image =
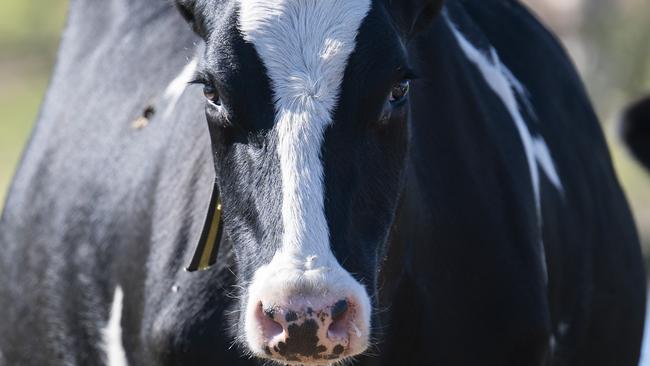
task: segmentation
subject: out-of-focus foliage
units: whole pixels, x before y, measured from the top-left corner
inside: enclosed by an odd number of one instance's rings
[[[592,0],[584,3],[585,13],[580,30],[583,35],[586,54],[592,55],[584,67],[589,89],[595,100],[599,113],[609,125],[606,130],[609,134],[615,163],[633,209],[644,243],[647,258],[650,264],[650,176],[634,162],[630,160],[627,151],[620,146],[620,141],[616,135],[621,109],[633,100],[650,93],[650,15],[650,3],[646,0],[606,1]]]
[[[67,0],[9,0],[0,5],[0,45],[5,56],[11,54],[38,54],[51,58],[52,52],[56,50],[56,46],[64,20]]]
[[[650,2],[643,0],[611,1],[594,0],[585,3],[585,13],[581,27],[586,50],[592,57],[585,70],[593,95],[599,102],[599,109],[604,113],[618,108],[618,103],[628,103],[630,98],[646,93],[650,93],[650,42],[648,38],[650,34]]]
[[[4,0],[0,5],[0,210],[3,204],[5,194],[24,145],[28,137],[51,72],[61,31],[63,27],[68,0]]]

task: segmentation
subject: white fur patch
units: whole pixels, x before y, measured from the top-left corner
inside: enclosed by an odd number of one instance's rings
[[[486,54],[472,45],[447,18],[447,22],[466,57],[477,67],[490,87],[502,101],[512,118],[522,141],[527,160],[533,188],[535,204],[540,228],[542,224],[541,207],[540,176],[541,169],[558,191],[563,192],[563,186],[552,159],[549,149],[542,136],[533,136],[527,126],[516,97],[516,92],[520,93],[523,100],[528,100],[524,87],[501,61],[495,49],[490,47],[489,54]],[[543,242],[540,237],[541,252],[543,260],[543,269],[546,273],[546,263],[544,253]],[[526,105],[533,113],[531,104]]]
[[[121,322],[123,306],[123,299],[124,295],[120,286],[117,286],[115,290],[114,296],[110,312],[110,317],[105,327],[102,331],[103,335],[103,348],[105,352],[108,366],[127,366],[128,363],[122,341],[122,333]]]
[[[198,60],[195,58],[184,67],[180,73],[166,88],[163,96],[167,105],[163,114],[163,118],[169,118],[179,100],[192,78],[198,66]]]
[[[540,136],[533,136],[528,129],[517,102],[515,91],[522,92],[525,98],[525,90],[521,84],[501,61],[495,49],[490,48],[490,54],[486,55],[470,43],[451,22],[448,22],[461,48],[470,61],[475,64],[485,79],[487,83],[500,98],[511,115],[521,139],[527,157],[535,198],[535,202],[539,213],[541,209],[540,184],[539,169],[543,170],[551,182],[560,191],[564,191],[561,182],[544,139]]]
[[[357,32],[371,5],[370,0],[240,0],[240,27],[245,40],[254,45],[268,72],[275,100],[276,127],[282,183],[282,221],[284,229],[282,247],[275,255],[270,264],[259,269],[249,289],[249,310],[254,312],[258,300],[281,302],[305,284],[322,294],[323,301],[338,301],[340,296],[354,295],[359,303],[361,320],[357,325],[367,334],[370,312],[369,300],[364,288],[343,269],[334,257],[330,249],[329,230],[324,211],[323,165],[320,156],[325,130],[332,122],[332,114],[337,102],[347,61],[354,49]],[[253,325],[247,323],[247,335],[252,338],[256,332]],[[249,345],[255,350],[259,345],[259,339],[249,338]]]

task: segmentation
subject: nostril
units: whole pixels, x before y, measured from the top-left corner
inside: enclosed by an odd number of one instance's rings
[[[283,334],[284,332],[282,325],[274,320],[275,314],[276,312],[274,308],[265,308],[261,302],[258,305],[257,316],[262,332],[264,338],[269,341]]]
[[[352,321],[349,303],[347,300],[341,300],[332,306],[331,310],[332,322],[329,327],[327,333],[328,338],[335,341],[346,341],[349,337],[349,333],[350,321]]]
[[[339,319],[344,316],[348,309],[348,301],[345,299],[339,301],[332,307],[331,312],[332,319],[335,321]]]
[[[264,315],[269,318],[273,320],[274,320],[275,316],[275,308],[271,307],[264,309]]]

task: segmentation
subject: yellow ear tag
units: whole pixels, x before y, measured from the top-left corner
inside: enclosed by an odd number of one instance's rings
[[[222,215],[222,208],[220,196],[218,189],[215,182],[203,230],[200,237],[198,244],[190,264],[186,269],[189,272],[201,271],[207,269],[216,263],[219,246],[223,234]]]

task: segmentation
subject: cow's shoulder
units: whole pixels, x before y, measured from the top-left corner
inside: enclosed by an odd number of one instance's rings
[[[118,275],[127,276],[125,292],[136,293],[142,285],[147,253],[154,229],[153,212],[159,199],[174,199],[159,190],[159,179],[173,177],[174,168],[184,164],[195,167],[194,177],[213,178],[207,173],[212,171],[206,125],[200,117],[200,99],[184,95],[185,81],[175,83],[193,61],[197,40],[171,3],[153,1],[130,2],[110,2],[100,3],[72,2],[68,24],[63,36],[57,64],[38,119],[11,186],[0,223],[0,270],[4,277],[0,284],[0,316],[7,321],[0,322],[0,346],[7,361],[21,363],[20,355],[31,355],[30,349],[40,350],[29,363],[50,363],[52,357],[62,357],[62,364],[94,363],[102,357],[98,349]],[[196,113],[180,113],[182,107],[193,109]],[[175,201],[184,204],[182,196]]]

